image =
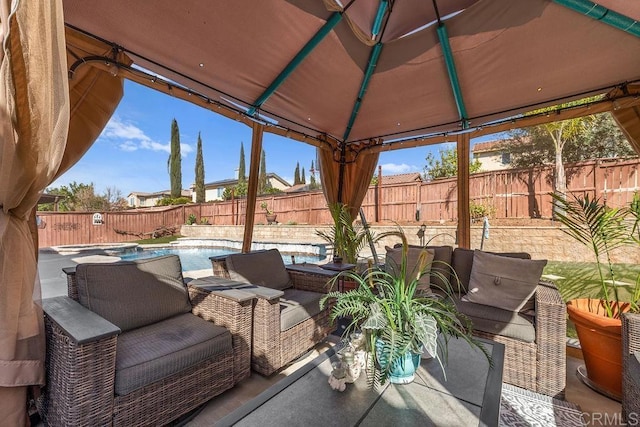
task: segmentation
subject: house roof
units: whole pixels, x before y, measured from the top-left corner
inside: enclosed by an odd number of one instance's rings
[[[229,187],[232,186],[237,185],[239,179],[227,179],[205,183],[205,188],[210,188],[208,189],[217,188]],[[281,177],[275,173],[271,172],[272,173],[267,173],[267,179],[274,179],[278,181],[287,187],[292,186],[288,182]],[[194,183],[191,187],[192,189],[196,187]]]
[[[492,141],[480,142],[475,144],[472,148],[472,153],[482,153],[500,151],[505,141],[503,140],[494,140]]]
[[[129,193],[128,197],[134,196],[141,197],[146,197],[150,198],[157,197],[171,196],[171,190],[163,190],[156,192],[133,192]],[[180,194],[184,197],[190,197],[192,193],[190,189],[183,189]]]
[[[407,183],[418,182],[422,182],[422,175],[418,172],[413,172],[415,173],[410,173],[382,176],[381,185],[389,185]]]

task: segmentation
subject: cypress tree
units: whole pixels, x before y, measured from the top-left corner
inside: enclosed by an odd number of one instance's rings
[[[195,181],[196,199],[196,203],[205,203],[205,179],[201,137],[199,132],[197,143],[197,150],[195,168]]]
[[[294,173],[294,185],[297,185],[301,183],[300,177],[300,173],[299,162],[297,162],[296,167]]]
[[[305,171],[304,166],[301,171],[301,184],[306,184],[306,182]]]
[[[240,155],[239,165],[238,170],[238,181],[239,183],[244,182],[246,182],[246,174],[245,155],[243,146],[243,142],[241,142]]]
[[[316,185],[315,172],[314,162],[313,159],[311,163],[310,174],[310,189],[315,189],[317,184]]]
[[[180,150],[180,141],[178,124],[175,118],[174,118],[171,125],[171,149],[168,162],[169,166],[169,171],[171,186],[171,198],[177,198],[181,197],[182,193],[181,157]]]
[[[266,168],[266,155],[264,150],[262,150],[261,155],[261,160],[258,181],[258,194],[265,194],[268,188],[268,184]]]

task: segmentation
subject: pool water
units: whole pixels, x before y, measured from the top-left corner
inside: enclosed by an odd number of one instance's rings
[[[142,259],[174,254],[180,257],[183,272],[187,271],[207,269],[212,269],[212,265],[209,257],[229,254],[237,252],[236,250],[224,248],[156,248],[154,249],[145,249],[141,251],[125,253],[118,255],[123,260],[129,260]],[[291,255],[295,256],[295,263],[301,263],[305,262],[316,263],[323,259],[318,256],[307,254],[281,254],[285,264],[292,264]]]

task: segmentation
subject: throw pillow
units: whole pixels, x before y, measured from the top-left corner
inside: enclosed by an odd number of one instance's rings
[[[476,250],[474,253],[468,292],[461,300],[491,306],[511,311],[520,311],[534,294],[547,260],[534,260],[511,258],[492,254]]]
[[[409,283],[416,278],[419,272],[419,263],[420,255],[423,250],[422,248],[416,248],[408,247],[407,260],[405,283]],[[418,280],[417,293],[431,293],[430,284],[430,272],[434,257],[434,251],[431,249],[424,249],[426,253],[426,262],[425,267],[422,271]],[[402,257],[402,247],[396,248],[385,247],[386,251],[385,267],[385,271],[392,274],[399,274],[401,269]]]

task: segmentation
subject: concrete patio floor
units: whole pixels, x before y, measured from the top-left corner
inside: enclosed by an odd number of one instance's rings
[[[195,415],[183,425],[196,427],[203,426],[213,426],[217,420],[229,413],[308,362],[338,342],[338,337],[331,336],[327,342],[320,344],[314,349],[280,372],[268,378],[255,373],[249,378],[209,402]],[[576,370],[583,362],[580,358],[567,356],[567,377],[566,400],[578,405],[584,413],[584,418],[588,426],[625,426],[620,422],[621,404],[594,391],[582,383],[576,375]],[[67,294],[66,277],[60,268],[77,265],[71,259],[83,255],[63,255],[41,251],[38,264],[43,298]],[[196,278],[212,274],[211,270],[200,270],[185,273],[185,278]]]

